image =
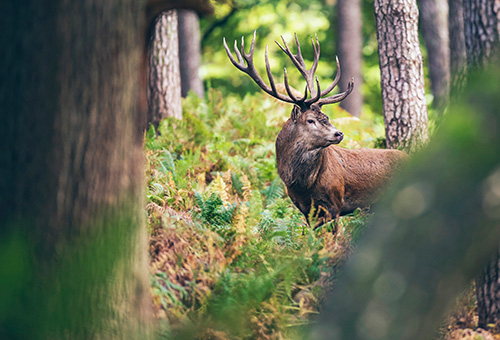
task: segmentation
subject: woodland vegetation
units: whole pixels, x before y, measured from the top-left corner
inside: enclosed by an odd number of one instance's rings
[[[34,0],[22,7],[9,0],[0,5],[0,42],[6,52],[0,54],[1,81],[0,108],[5,124],[0,125],[0,301],[0,339],[19,339],[499,339],[498,263],[500,186],[498,66],[488,66],[498,45],[499,0],[465,0],[449,10],[470,21],[466,24],[450,16],[450,29],[465,35],[450,34],[450,63],[430,65],[435,60],[442,62],[444,22],[431,0],[417,2],[424,14],[419,17],[415,1],[288,0],[164,1],[81,0],[46,6]],[[308,37],[317,33],[322,49],[317,74],[326,83],[336,75],[335,54],[348,58],[342,48],[357,43],[360,60],[347,61],[341,86],[355,76],[356,90],[350,103],[323,107],[333,124],[344,133],[343,148],[404,148],[412,153],[412,159],[376,206],[341,217],[334,234],[333,221],[313,230],[289,198],[276,170],[274,139],[289,116],[292,106],[270,98],[231,64],[222,45],[224,36],[228,42],[246,37],[247,47],[256,28],[255,62],[260,74],[265,74],[264,51],[269,44],[269,59],[276,78],[286,66],[291,85],[302,92],[305,82],[274,42],[282,35],[289,42],[296,32],[302,43],[302,53],[309,66],[313,53]],[[202,81],[184,70],[192,67],[186,54],[202,52],[194,64]],[[200,34],[188,30],[198,23],[195,12],[163,12],[178,7],[198,10]],[[174,42],[178,29],[180,61],[162,37]],[[177,70],[160,63],[159,55],[175,59]],[[187,76],[196,84],[188,94],[183,83]],[[391,31],[399,22],[409,31]],[[392,57],[401,55],[407,64],[395,62]],[[402,36],[407,43],[392,49]],[[394,62],[407,71],[395,73]],[[156,87],[170,82],[174,90]],[[390,121],[397,127],[388,134]],[[452,74],[440,73],[451,66]],[[419,18],[422,36],[416,31]]]

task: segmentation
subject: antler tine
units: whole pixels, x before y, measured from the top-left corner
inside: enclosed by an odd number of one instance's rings
[[[297,58],[301,65],[304,69],[305,71],[305,64],[302,56],[300,44],[297,35],[295,31],[294,35],[296,43],[297,49],[297,54],[293,55]],[[283,37],[282,38],[283,40]]]
[[[337,55],[336,58],[337,70],[335,79],[333,81],[330,86],[325,89],[321,94],[321,96],[324,96],[331,92],[335,87],[340,79],[341,75],[341,70],[339,60]]]
[[[297,99],[292,92],[288,82],[287,71],[285,66],[284,71],[284,78],[285,88],[288,94],[294,101],[298,101]]]
[[[303,60],[301,54],[294,55],[291,51],[286,42],[283,36],[281,36],[281,38],[285,47],[284,47],[277,41],[275,41],[276,43],[283,51],[292,61],[296,67],[307,81],[307,76],[305,66],[303,63]],[[298,45],[298,51],[300,51],[300,45]],[[301,60],[296,59],[299,57]]]
[[[311,37],[311,42],[313,47],[314,53],[313,66],[312,64],[311,71],[313,75],[316,71],[318,64],[320,53],[320,46],[317,34],[315,34],[316,41],[316,45],[312,36]]]
[[[306,100],[307,96],[307,85],[305,88],[305,93],[303,97],[299,99],[296,98],[292,91],[288,81],[287,72],[286,68],[284,68],[284,78],[285,88],[289,96],[298,104],[302,103]]]
[[[352,91],[354,87],[354,80],[352,77],[349,83],[348,82],[348,87],[346,91],[329,97],[319,99],[317,103],[320,107],[327,104],[331,104],[339,102],[346,98]]]
[[[242,71],[245,72],[246,68],[243,64],[243,60],[241,59],[240,58],[240,63],[237,62],[233,56],[228,46],[227,45],[225,38],[223,38],[223,44],[227,54],[230,60],[233,64],[236,67]],[[237,44],[235,40],[235,49],[237,52]]]
[[[317,87],[316,94],[316,96],[307,100],[306,101],[307,104],[311,104],[319,101],[321,97],[321,95],[320,84],[317,75],[315,78]]]
[[[250,50],[248,54],[245,51],[244,42],[244,38],[242,35],[241,44],[241,53],[243,57],[249,66],[249,67],[253,66],[253,55],[255,40],[255,32],[254,30],[254,35],[252,39],[252,44],[251,42]]]
[[[265,57],[266,71],[273,93],[278,93],[275,85],[273,76],[271,70],[269,61],[268,56],[268,47],[266,44]],[[295,100],[293,99],[295,98],[291,97],[292,100]],[[286,79],[286,75],[285,73],[285,77]]]

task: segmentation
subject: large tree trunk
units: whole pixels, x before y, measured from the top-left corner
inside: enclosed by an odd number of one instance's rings
[[[360,116],[363,103],[363,99],[361,91],[363,80],[361,73],[362,61],[362,36],[361,13],[361,0],[338,0],[336,9],[337,17],[337,25],[338,43],[337,50],[342,71],[342,77],[339,86],[341,92],[346,91],[349,80],[354,77],[355,86],[351,94],[340,103],[341,107],[350,113],[355,116]]]
[[[198,15],[193,10],[180,10],[178,13],[178,27],[179,49],[179,54],[181,81],[181,91],[182,97],[186,97],[189,91],[191,90],[200,97],[204,98],[204,90],[203,83],[199,75],[199,69],[201,61],[201,46],[199,20]]]
[[[433,105],[441,111],[448,102],[450,77],[450,61],[449,56],[450,54],[448,24],[448,5],[447,0],[419,0],[421,28],[427,49],[427,57],[429,65],[429,75],[431,83],[431,88],[434,98]]]
[[[174,117],[182,120],[181,93],[181,87],[179,63],[178,31],[177,16],[177,10],[171,10],[161,14],[157,19],[154,25],[154,31],[151,38],[149,57],[149,65],[150,71],[149,82],[148,123],[152,124],[157,128],[161,119],[168,117]]]
[[[139,339],[148,321],[149,304],[146,239],[142,208],[143,203],[142,132],[136,127],[142,113],[137,111],[139,69],[145,13],[141,1],[93,0],[43,2],[34,0],[25,2],[3,1],[0,6],[0,64],[2,79],[0,93],[0,109],[2,120],[0,127],[0,252],[2,256],[0,267],[0,339]]]
[[[381,82],[384,118],[386,129],[386,143],[388,148],[402,148],[412,151],[422,146],[428,140],[427,120],[428,122],[424,87],[423,66],[418,35],[418,10],[415,0],[408,1],[400,0],[391,1],[387,0],[375,0],[375,10],[379,55],[379,61],[381,72]]]
[[[451,76],[450,87],[453,91],[464,86],[466,66],[466,55],[464,31],[463,4],[463,0],[448,0],[449,10],[449,28],[450,50],[450,70]]]

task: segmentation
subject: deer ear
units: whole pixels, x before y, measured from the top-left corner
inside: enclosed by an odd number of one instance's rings
[[[290,118],[291,118],[295,124],[301,112],[300,108],[296,105],[295,104],[292,110]]]

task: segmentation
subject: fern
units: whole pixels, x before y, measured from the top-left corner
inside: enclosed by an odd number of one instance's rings
[[[345,225],[346,232],[351,235],[352,242],[357,242],[365,230],[365,227],[371,215],[365,212],[364,213],[361,209],[357,209],[351,214],[343,218],[344,221],[346,221],[346,227]]]
[[[220,175],[220,173],[218,173],[215,179],[212,183],[210,188],[210,192],[213,194],[217,194],[221,200],[221,201],[226,207],[229,203],[229,195],[227,191],[227,187],[226,184],[223,179]]]
[[[208,199],[204,200],[202,196],[198,193],[195,193],[195,199],[197,204],[200,209],[200,218],[209,225],[210,228],[222,236],[229,236],[235,233],[230,227],[232,220],[236,210],[236,204],[225,206],[223,201],[216,193],[212,193]]]
[[[232,190],[236,193],[241,197],[243,196],[243,187],[244,185],[239,176],[235,172],[231,172],[231,182]]]
[[[171,172],[174,176],[175,178],[176,172],[176,171],[174,159],[172,155],[169,151],[165,150],[164,151],[163,156],[163,160],[160,162],[163,172],[168,173],[166,172]]]
[[[148,200],[149,200],[161,206],[163,206],[165,201],[164,202],[164,197],[165,189],[163,185],[159,183],[155,182],[151,182],[149,186],[149,192],[147,195]]]
[[[145,144],[147,149],[156,151],[157,150],[161,149],[162,145],[161,141],[158,140],[154,126],[151,124],[145,135]]]
[[[282,198],[283,197],[285,192],[283,186],[281,179],[279,177],[275,177],[273,181],[271,183],[266,189],[262,190],[262,194],[266,197],[265,204],[266,207],[274,203],[278,198]]]

